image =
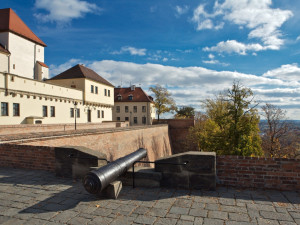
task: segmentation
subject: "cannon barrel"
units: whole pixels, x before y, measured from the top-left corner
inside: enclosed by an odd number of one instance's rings
[[[87,173],[83,180],[83,184],[86,190],[90,193],[95,194],[99,193],[112,182],[116,180],[117,176],[118,177],[127,171],[132,165],[135,161],[138,161],[143,158],[147,156],[147,150],[142,148],[141,148],[136,151],[123,157],[116,160],[96,170],[91,171]]]

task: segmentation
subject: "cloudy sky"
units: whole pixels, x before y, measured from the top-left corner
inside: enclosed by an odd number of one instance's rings
[[[285,109],[289,119],[300,119],[300,0],[150,0],[5,0],[0,0],[0,8],[12,8],[21,18],[48,46],[45,52],[45,63],[49,65],[51,77],[79,63],[86,65],[117,86],[121,85],[125,87],[134,84],[141,86],[147,91],[150,85],[160,84],[168,88],[179,106],[190,105],[202,111],[201,100],[209,98],[230,87],[235,79],[252,89],[260,106],[267,102],[277,105]]]

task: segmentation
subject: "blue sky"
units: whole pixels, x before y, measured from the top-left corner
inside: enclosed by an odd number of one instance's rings
[[[260,106],[267,102],[277,105],[287,110],[287,114],[290,119],[300,119],[300,69],[299,65],[300,53],[300,1],[292,0],[169,0],[162,1],[152,0],[96,0],[0,0],[1,8],[12,8],[31,29],[48,45],[45,51],[45,63],[49,65],[51,76],[55,75],[80,62],[91,68],[115,85],[129,86],[130,83],[140,85],[147,91],[150,85],[160,84],[168,88],[171,92],[178,105],[190,105],[199,110],[203,110],[200,101],[209,98],[230,87],[234,80],[238,80],[244,85],[252,89]]]

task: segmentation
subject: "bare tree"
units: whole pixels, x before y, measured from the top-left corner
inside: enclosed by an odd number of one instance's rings
[[[276,158],[285,157],[292,158],[296,157],[299,146],[299,130],[290,124],[287,120],[286,116],[286,112],[279,107],[267,103],[267,104],[262,107],[267,124],[263,130],[262,141],[262,147],[264,151],[266,156]]]

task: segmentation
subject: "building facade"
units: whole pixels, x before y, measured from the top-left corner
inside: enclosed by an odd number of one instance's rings
[[[115,88],[114,99],[113,119],[117,121],[129,121],[131,126],[138,125],[152,125],[152,122],[155,117],[155,113],[156,113],[152,97],[147,95],[140,87],[136,87],[133,85],[128,88]]]
[[[0,9],[0,101],[1,105],[0,120],[0,125],[25,124],[30,124],[41,123],[45,124],[66,123],[80,123],[110,121],[112,120],[112,110],[114,103],[114,86],[92,70],[81,65],[77,65],[50,79],[49,78],[48,66],[44,62],[44,48],[47,45],[33,33],[12,9]]]

